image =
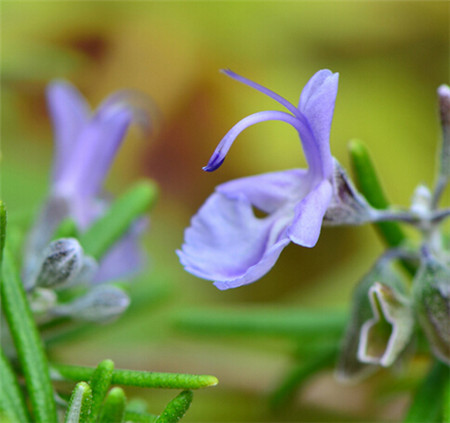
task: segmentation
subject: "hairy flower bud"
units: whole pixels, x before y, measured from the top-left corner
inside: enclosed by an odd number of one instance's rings
[[[434,354],[441,360],[450,364],[450,267],[444,264],[425,252],[421,267],[414,281],[413,289],[414,307],[418,316],[419,322],[429,341]]]
[[[115,286],[106,284],[95,287],[83,296],[76,299],[70,303],[60,305],[54,308],[53,313],[56,315],[69,315],[78,320],[93,322],[109,322],[120,316],[128,307],[130,300],[126,293],[121,289]]]
[[[36,285],[40,287],[49,288],[59,288],[70,283],[78,274],[82,267],[83,263],[83,252],[82,248],[77,240],[73,238],[61,238],[49,244],[43,254],[44,258],[41,265],[36,278]]]

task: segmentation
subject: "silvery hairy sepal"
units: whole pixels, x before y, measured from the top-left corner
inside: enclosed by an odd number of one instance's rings
[[[130,303],[128,295],[121,289],[112,285],[103,284],[95,287],[89,291],[84,296],[76,298],[73,302],[57,305],[51,312],[57,316],[70,316],[74,319],[84,321],[102,323],[109,322],[120,316],[126,310]]]
[[[382,366],[391,364],[397,359],[406,347],[404,334],[399,337],[392,331],[378,332],[373,329],[378,329],[376,324],[380,317],[385,317],[383,311],[380,315],[379,309],[373,309],[374,289],[379,290],[380,280],[385,286],[389,286],[392,291],[405,293],[406,289],[403,281],[389,259],[382,257],[362,279],[354,289],[350,319],[342,342],[340,355],[335,374],[338,380],[342,382],[356,382],[368,376]],[[410,327],[410,320],[408,316],[405,330]],[[395,322],[389,325],[388,329],[394,325],[399,325],[403,322]]]
[[[441,360],[450,364],[450,269],[449,265],[432,256],[426,249],[423,249],[422,260],[421,266],[413,282],[413,296],[414,306],[420,324],[429,341],[434,354]]]
[[[384,367],[392,365],[409,343],[413,334],[414,324],[414,319],[413,310],[409,300],[405,295],[405,293],[383,283],[375,282],[369,289],[368,295],[373,316],[370,320],[366,321],[361,328],[359,345],[358,350],[358,358],[361,362],[378,364]]]
[[[324,217],[323,223],[327,225],[357,225],[369,222],[375,219],[375,210],[369,205],[365,199],[357,190],[344,169],[335,158],[334,161],[332,180],[333,195]]]
[[[50,243],[44,251],[42,255],[43,258],[37,274],[36,279],[33,285],[44,288],[60,288],[71,283],[72,280],[76,278],[83,266],[83,250],[78,241],[74,238],[61,238]]]

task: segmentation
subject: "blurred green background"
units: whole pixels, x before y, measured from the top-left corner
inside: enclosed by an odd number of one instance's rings
[[[383,2],[279,2],[253,1],[215,2],[91,1],[33,2],[3,1],[1,5],[1,41],[2,91],[1,96],[2,194],[12,218],[38,208],[47,189],[52,156],[52,134],[44,97],[46,83],[55,78],[67,78],[79,88],[93,106],[118,88],[135,88],[149,95],[155,104],[153,133],[148,138],[132,129],[109,176],[106,188],[118,194],[139,177],[155,178],[161,189],[160,200],[152,213],[151,225],[145,244],[150,256],[149,274],[139,278],[132,287],[135,305],[120,321],[52,349],[53,359],[69,363],[94,365],[103,358],[112,358],[118,367],[163,371],[213,374],[220,379],[220,386],[196,393],[185,422],[292,421],[396,421],[409,401],[400,385],[407,383],[385,372],[354,387],[341,387],[330,374],[321,374],[311,380],[288,410],[272,415],[264,399],[291,363],[294,344],[286,339],[251,339],[239,337],[205,337],[177,330],[173,323],[177,309],[210,307],[219,309],[250,308],[255,306],[347,309],[352,288],[383,249],[372,228],[324,228],[318,245],[312,251],[290,244],[272,271],[256,284],[225,292],[184,272],[174,252],[181,244],[188,221],[217,184],[236,177],[306,165],[295,131],[280,123],[264,123],[251,128],[239,137],[222,169],[209,175],[200,170],[230,126],[250,113],[277,108],[273,101],[217,72],[225,67],[267,86],[296,104],[303,85],[316,71],[325,67],[341,74],[331,138],[332,153],[348,169],[347,142],[356,137],[367,143],[392,203],[407,206],[416,184],[433,184],[436,150],[440,135],[435,88],[449,80],[449,5],[448,1]],[[151,411],[157,412],[175,393],[160,391],[128,390],[129,395],[147,398]]]

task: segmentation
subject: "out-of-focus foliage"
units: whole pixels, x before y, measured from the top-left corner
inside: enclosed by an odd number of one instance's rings
[[[244,133],[230,151],[231,157],[218,172],[209,175],[201,171],[219,140],[234,123],[250,113],[277,107],[263,96],[217,73],[219,68],[230,68],[271,88],[295,103],[301,88],[314,72],[324,67],[340,73],[340,84],[331,136],[332,153],[348,169],[347,141],[356,136],[367,144],[392,203],[409,205],[409,196],[418,182],[432,184],[439,132],[436,89],[442,83],[448,83],[449,19],[447,2],[136,2],[114,1],[22,2],[4,1],[1,6],[2,126],[2,196],[11,217],[26,223],[46,192],[52,150],[52,134],[44,100],[45,85],[53,78],[68,78],[90,99],[99,101],[108,93],[127,86],[146,92],[154,101],[154,133],[147,139],[136,131],[128,137],[107,184],[117,194],[139,176],[149,176],[160,184],[161,196],[153,214],[147,245],[151,257],[150,274],[139,278],[132,290],[136,305],[119,323],[52,349],[55,359],[81,364],[93,364],[108,356],[120,367],[152,370],[215,374],[221,382],[220,388],[199,393],[184,421],[334,421],[387,420],[399,417],[404,408],[406,396],[399,393],[423,372],[425,363],[414,363],[406,378],[392,379],[386,371],[355,388],[339,386],[329,374],[318,376],[306,386],[293,408],[275,417],[267,413],[266,396],[290,364],[289,354],[295,347],[290,340],[262,337],[252,341],[242,337],[210,338],[181,335],[171,327],[172,310],[177,306],[234,306],[244,303],[268,303],[272,306],[347,308],[352,288],[382,248],[371,228],[324,229],[318,245],[312,250],[290,245],[270,274],[254,285],[220,293],[212,284],[184,273],[173,251],[181,245],[183,231],[192,215],[218,183],[235,177],[306,165],[297,145],[298,139],[288,126],[276,123],[261,124]],[[148,398],[161,410],[173,394],[154,392]],[[123,339],[134,343],[135,350],[124,346]]]

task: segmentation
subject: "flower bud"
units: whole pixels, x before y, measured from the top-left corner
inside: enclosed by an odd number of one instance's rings
[[[362,195],[357,191],[352,182],[340,164],[334,159],[334,169],[332,185],[333,187],[333,196],[324,218],[324,224],[331,225],[356,225],[365,223],[372,220],[374,216],[373,210]]]
[[[69,315],[78,320],[93,322],[108,322],[120,316],[128,306],[130,302],[129,298],[125,292],[116,286],[110,285],[98,285],[83,296],[76,299],[70,303],[66,304],[62,304],[54,308],[53,313],[56,315]]]
[[[94,277],[98,270],[99,266],[98,262],[91,256],[86,256],[86,254],[83,258],[82,266],[75,278],[68,284],[63,287],[66,288],[71,287],[79,284],[89,284],[93,281]]]
[[[428,216],[431,210],[432,195],[429,189],[424,185],[420,185],[415,188],[412,200],[410,210],[420,218],[424,218]]]
[[[429,341],[434,354],[441,360],[450,365],[450,267],[440,262],[429,254],[425,253],[423,259],[422,264],[413,283],[413,290],[414,306],[420,324]]]
[[[30,306],[33,313],[38,314],[44,314],[56,304],[57,297],[54,291],[50,289],[43,288],[39,288],[34,289],[31,296],[30,301]]]
[[[77,240],[73,238],[61,238],[49,244],[43,254],[43,260],[37,275],[36,282],[36,286],[47,288],[59,288],[70,283],[78,274],[82,267],[83,261],[83,252],[82,248]]]

